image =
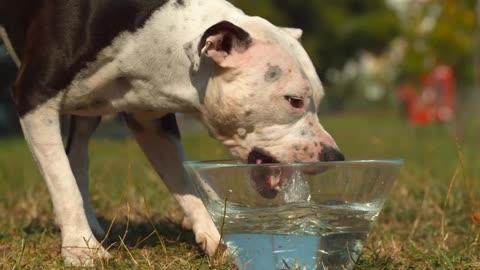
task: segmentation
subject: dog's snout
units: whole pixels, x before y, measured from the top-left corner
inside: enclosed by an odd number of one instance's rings
[[[329,147],[324,147],[322,151],[320,152],[319,156],[319,160],[322,161],[343,161],[345,160],[345,156],[336,148],[328,146]]]

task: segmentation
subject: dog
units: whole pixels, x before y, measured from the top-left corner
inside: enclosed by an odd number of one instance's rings
[[[238,158],[250,163],[339,161],[345,158],[332,138],[321,125],[317,116],[317,109],[324,94],[321,82],[310,59],[299,41],[302,30],[278,27],[259,17],[248,16],[225,0],[75,0],[67,1],[45,0],[0,0],[0,33],[10,54],[19,67],[17,76],[12,88],[12,95],[25,138],[49,191],[62,238],[62,255],[67,265],[82,266],[93,265],[94,259],[109,258],[110,254],[97,241],[106,235],[96,218],[88,194],[88,141],[104,114],[123,113],[129,128],[156,171],[185,212],[184,223],[190,226],[200,247],[209,255],[214,254],[220,242],[220,236],[201,201],[187,183],[187,177],[182,165],[184,154],[174,113],[186,113],[194,116],[204,123],[212,136],[220,141]],[[65,151],[60,130],[59,116],[71,114],[71,128]],[[279,184],[272,180],[256,183],[264,189],[276,190]]]

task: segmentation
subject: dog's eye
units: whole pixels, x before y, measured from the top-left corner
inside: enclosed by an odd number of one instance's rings
[[[283,97],[289,102],[292,107],[298,109],[302,109],[304,106],[304,101],[301,97],[288,96]]]

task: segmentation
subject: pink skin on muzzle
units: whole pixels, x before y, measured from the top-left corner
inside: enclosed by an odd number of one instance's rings
[[[324,162],[345,160],[344,155],[339,151],[337,146],[332,138],[317,121],[317,125],[309,123],[309,129],[302,129],[293,138],[281,143],[281,145],[288,145],[284,147],[276,147],[272,149],[272,152],[268,152],[268,149],[264,149],[257,147],[250,152],[248,159],[248,164],[265,165],[253,167],[251,171],[251,180],[254,187],[264,198],[275,198],[278,193],[286,181],[292,177],[293,170],[285,166],[275,166],[275,163],[309,163],[321,161]],[[317,173],[313,167],[306,169],[305,173]],[[264,164],[273,164],[270,166]]]

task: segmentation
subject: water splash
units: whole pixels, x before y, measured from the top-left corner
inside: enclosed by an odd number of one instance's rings
[[[310,202],[311,198],[310,189],[307,181],[304,179],[301,171],[295,171],[291,177],[285,181],[284,185],[282,188],[285,202],[289,203],[306,202]]]

